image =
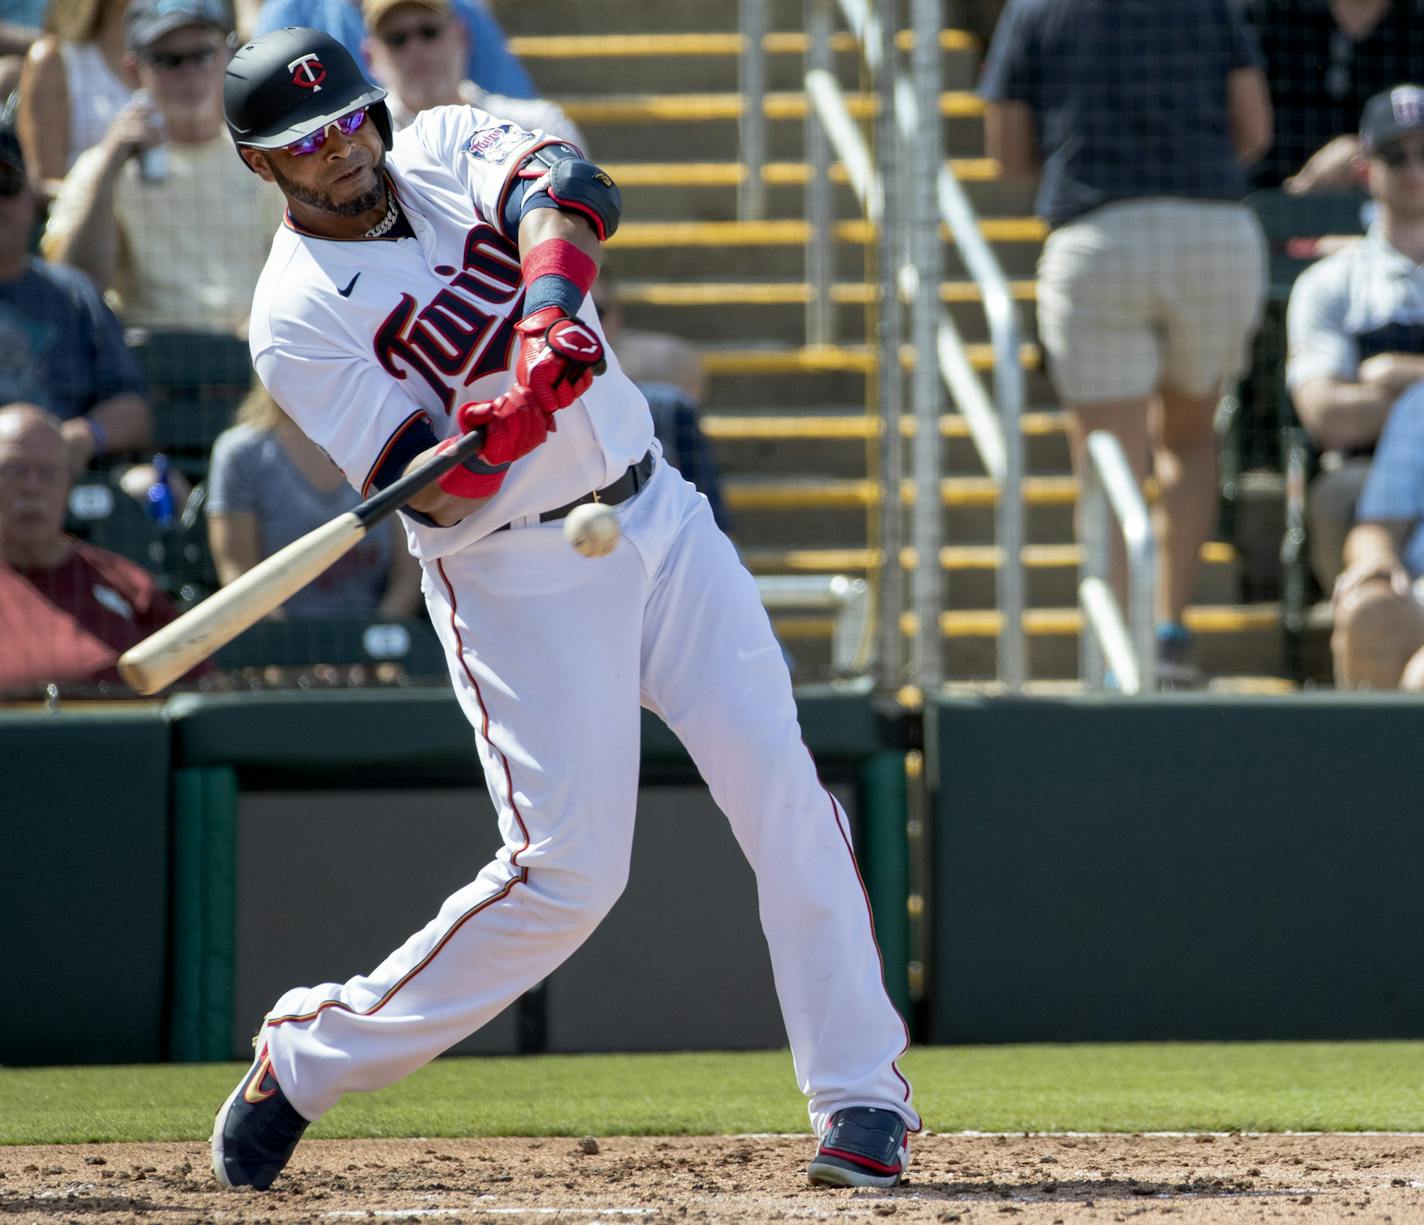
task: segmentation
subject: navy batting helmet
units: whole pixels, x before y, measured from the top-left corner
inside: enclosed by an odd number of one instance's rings
[[[388,149],[392,142],[392,123],[385,100],[386,91],[368,80],[346,48],[329,34],[310,28],[289,27],[265,33],[238,49],[227,66],[224,83],[224,112],[229,131],[236,145],[264,149],[277,149],[321,130],[345,114],[366,106]]]

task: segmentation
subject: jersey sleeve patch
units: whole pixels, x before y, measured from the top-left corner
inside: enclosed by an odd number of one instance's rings
[[[477,130],[466,143],[466,151],[473,159],[493,164],[501,164],[515,151],[527,143],[531,138],[529,133],[509,122],[502,123]]]

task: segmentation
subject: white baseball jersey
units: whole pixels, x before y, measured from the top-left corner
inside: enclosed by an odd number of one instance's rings
[[[841,1106],[886,1106],[917,1128],[910,1088],[895,1066],[907,1034],[887,996],[845,812],[821,785],[800,733],[789,674],[752,579],[695,488],[660,461],[637,493],[616,505],[622,538],[610,556],[592,561],[569,548],[559,523],[539,524],[536,516],[611,483],[648,451],[654,434],[646,403],[608,353],[609,370],[557,417],[558,431],[512,467],[500,493],[453,528],[407,523],[413,549],[423,558],[426,602],[462,708],[473,728],[503,841],[494,859],[370,974],[286,991],[264,1027],[267,1054],[292,1108],[315,1120],[344,1093],[388,1085],[485,1023],[556,968],[586,938],[616,899],[628,874],[638,787],[640,704],[658,713],[689,749],[758,877],[759,907],[798,1080],[819,1133]],[[544,139],[471,107],[427,112],[397,137],[390,173],[416,237],[333,242],[282,229],[258,289],[251,339],[257,370],[278,401],[363,491],[404,467],[423,417],[439,437],[455,433],[451,413],[465,400],[490,398],[509,387],[523,292],[515,243],[500,229],[501,203],[521,156]]]
[[[502,232],[501,205],[525,154],[556,139],[528,132],[476,108],[455,106],[429,110],[396,136],[387,171],[416,238],[334,241],[302,233],[287,218],[277,234],[254,296],[249,342],[256,371],[275,400],[333,460],[363,497],[390,481],[421,448],[408,446],[413,424],[427,419],[437,439],[458,433],[454,411],[467,401],[491,399],[510,388],[524,293],[516,237]],[[538,448],[513,464],[498,495],[452,528],[429,527],[403,515],[413,552],[426,562],[453,553],[502,526],[562,505],[615,480],[650,449],[654,430],[645,400],[608,350],[608,369],[577,402],[557,414],[557,430]],[[579,315],[603,335],[590,299]]]

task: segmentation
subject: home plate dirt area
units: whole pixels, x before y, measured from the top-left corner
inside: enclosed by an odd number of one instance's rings
[[[206,1143],[0,1147],[0,1221],[8,1222],[323,1222],[426,1219],[471,1222],[709,1222],[719,1225],[802,1220],[1037,1224],[1161,1220],[1183,1225],[1196,1222],[1424,1222],[1424,1135],[981,1135],[935,1134],[915,1137],[910,1182],[892,1191],[813,1189],[804,1179],[810,1137],[654,1137],[305,1141],[276,1187],[268,1193],[221,1191],[212,1180]]]

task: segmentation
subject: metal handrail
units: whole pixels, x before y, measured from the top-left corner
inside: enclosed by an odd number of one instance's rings
[[[997,574],[997,601],[1001,614],[997,673],[1005,690],[1020,691],[1026,676],[1024,622],[1025,588],[1021,556],[1024,537],[1024,511],[1021,493],[1025,456],[1020,422],[1026,394],[1020,357],[1021,329],[1008,278],[983,234],[971,200],[949,169],[942,166],[935,182],[937,208],[968,271],[980,289],[995,358],[993,402],[968,359],[966,347],[948,311],[939,307],[936,331],[936,353],[943,383],[964,416],[984,468],[1000,488],[995,519],[1001,559]],[[858,129],[841,116],[845,109],[839,85],[831,74],[807,74],[807,93],[868,217],[873,204],[883,210],[881,182],[860,169],[872,164]],[[913,84],[899,73],[894,82],[896,119],[903,138],[910,143],[919,130],[920,109]],[[850,28],[858,35],[878,26],[879,18],[863,0],[838,0]],[[918,285],[917,270],[908,261],[900,270],[899,284],[901,296],[913,299]]]
[[[1080,676],[1090,688],[1106,689],[1108,668],[1120,693],[1133,694],[1156,689],[1156,649],[1154,627],[1156,544],[1147,505],[1117,437],[1101,429],[1087,436],[1081,495],[1083,534],[1082,573],[1078,591],[1084,620],[1080,637]],[[1126,545],[1129,575],[1129,616],[1126,624],[1110,585],[1109,508],[1114,514]]]
[[[740,96],[745,100],[739,122],[739,144],[744,176],[739,184],[737,199],[738,217],[742,220],[761,220],[766,214],[766,190],[764,170],[767,159],[766,124],[764,101],[766,90],[766,63],[765,40],[767,15],[765,0],[740,0],[740,22],[742,45],[738,63]]]
[[[869,627],[869,589],[866,580],[847,576],[772,575],[757,577],[755,581],[763,606],[768,610],[813,609],[832,612],[834,616],[832,640],[832,668],[838,675],[851,676],[864,671],[869,650],[867,635]]]

